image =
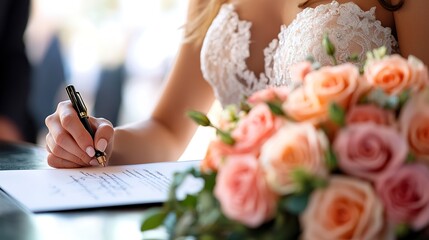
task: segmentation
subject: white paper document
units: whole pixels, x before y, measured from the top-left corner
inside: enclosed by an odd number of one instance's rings
[[[7,193],[33,212],[41,212],[115,206],[151,203],[160,203],[166,200],[174,172],[183,171],[193,167],[198,167],[200,161],[177,161],[179,162],[157,163],[90,168],[66,169],[22,170],[10,170],[0,171],[0,187]],[[202,182],[193,178],[188,178],[178,192],[178,197],[183,197],[188,192],[198,191],[202,186]]]

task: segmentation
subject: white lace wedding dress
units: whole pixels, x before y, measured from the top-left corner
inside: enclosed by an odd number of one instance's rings
[[[333,0],[331,3],[320,5],[315,8],[307,8],[300,12],[290,25],[281,27],[278,38],[273,40],[264,50],[265,60],[265,72],[257,76],[247,68],[245,60],[249,57],[250,31],[251,23],[240,19],[232,4],[224,4],[206,34],[201,53],[201,65],[204,78],[210,83],[217,98],[223,106],[230,104],[236,104],[252,93],[269,86],[291,85],[289,69],[292,64],[305,60],[308,56],[312,56],[323,65],[331,64],[330,60],[323,49],[321,44],[324,33],[328,33],[331,40],[336,47],[336,57],[340,62],[344,62],[353,54],[358,54],[361,63],[367,51],[382,46],[386,46],[389,53],[398,51],[397,43],[391,32],[391,28],[383,27],[375,17],[375,7],[366,12],[352,2],[341,4]]]

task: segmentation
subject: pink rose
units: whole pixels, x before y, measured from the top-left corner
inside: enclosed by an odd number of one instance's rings
[[[266,173],[267,181],[272,189],[281,194],[287,194],[295,191],[295,184],[291,178],[291,172],[298,168],[302,169],[312,174],[322,176],[326,176],[327,172],[325,165],[324,153],[327,147],[328,140],[321,131],[316,130],[314,126],[309,124],[293,124],[291,123],[284,126],[263,145],[261,152],[260,159]]]
[[[401,110],[399,121],[400,126],[400,130],[405,139],[407,140],[409,147],[413,154],[415,154],[418,159],[423,161],[429,164],[429,91],[427,89],[423,91],[412,96]]]
[[[276,101],[284,102],[287,98],[291,91],[292,90],[288,87],[283,86],[281,87],[269,87],[265,89],[258,91],[254,93],[247,99],[249,103],[250,103],[254,105],[267,102]]]
[[[380,60],[376,60],[370,61],[368,65],[365,68],[365,76],[367,80],[373,88],[380,88],[387,93],[393,95],[398,94],[412,86],[413,81],[412,76],[412,70],[406,59],[405,59],[399,55],[392,55],[384,57]]]
[[[324,120],[328,117],[328,113],[329,105],[334,102],[345,108],[348,107],[353,97],[354,92],[358,89],[358,82],[360,78],[358,68],[355,66],[349,63],[336,66],[326,66],[311,72],[306,75],[303,85],[291,93],[286,102],[284,103],[283,108],[287,115],[297,121],[308,121],[313,123],[317,123]]]
[[[343,171],[351,175],[374,181],[382,175],[395,171],[405,162],[408,151],[407,145],[405,140],[396,130],[392,128],[371,123],[362,123],[360,124],[352,124],[341,130],[334,141],[333,147],[337,157],[338,164]]]
[[[382,109],[374,105],[356,105],[351,107],[347,113],[346,118],[346,124],[349,125],[353,123],[357,123],[372,122],[376,124],[389,126],[393,125],[394,121],[394,116],[392,112],[387,110]]]
[[[302,61],[291,66],[290,68],[290,72],[291,78],[293,82],[298,82],[300,83],[304,81],[306,75],[312,71],[312,63],[309,61]]]
[[[219,172],[216,179],[216,185],[214,190],[214,194],[219,201],[223,212],[228,218],[232,219],[251,227],[257,227],[274,216],[277,202],[277,195],[272,192],[264,180],[264,174],[258,163],[257,159],[252,155],[234,155],[229,157],[223,168]]]
[[[342,176],[335,176],[330,179],[327,189],[317,189],[311,196],[309,204],[301,217],[301,223],[303,231],[302,240],[342,240],[346,239],[365,240],[378,240],[387,239],[390,237],[384,227],[383,207],[373,190],[372,186],[368,183],[358,179],[344,177]]]
[[[237,127],[233,130],[232,135],[235,141],[233,148],[235,153],[254,153],[259,154],[259,150],[262,145],[280,126],[282,120],[278,117],[274,115],[266,104],[258,104],[238,123]]]
[[[406,164],[395,172],[380,178],[376,185],[376,188],[383,202],[390,220],[395,223],[407,223],[417,230],[421,229],[429,224],[429,193],[428,189],[429,177],[429,170],[426,165],[416,164]]]

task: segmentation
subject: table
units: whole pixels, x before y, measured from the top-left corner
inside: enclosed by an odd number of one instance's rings
[[[153,205],[140,205],[116,207],[67,211],[44,213],[32,213],[24,208],[16,201],[0,190],[0,240],[48,240],[52,239],[71,240],[77,239],[82,240],[108,240],[125,239],[129,240],[138,239],[164,239],[166,236],[162,230],[148,232],[144,234],[140,232],[140,224],[144,216],[144,211]],[[47,151],[42,147],[24,143],[12,143],[0,141],[0,170],[46,169],[50,168],[47,164],[46,159]]]

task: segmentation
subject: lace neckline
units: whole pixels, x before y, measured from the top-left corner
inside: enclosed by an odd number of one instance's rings
[[[323,12],[330,8],[338,9],[341,6],[345,6],[350,5],[350,7],[357,10],[364,15],[370,20],[376,21],[378,23],[384,28],[391,30],[391,28],[382,26],[380,21],[376,19],[375,12],[376,8],[375,6],[366,11],[364,10],[359,6],[355,3],[351,1],[350,2],[340,3],[336,0],[332,0],[331,2],[327,3],[321,4],[313,8],[309,7],[305,8],[300,12],[294,18],[289,25],[283,24],[282,26],[282,30],[285,29],[289,28],[291,25],[295,25],[300,19],[306,15],[311,14],[313,15],[318,12]]]
[[[278,43],[278,38],[274,38],[263,50],[264,56],[264,71],[261,72],[258,78],[253,70],[249,69],[246,60],[250,55],[250,48],[251,36],[250,29],[252,26],[252,22],[247,20],[241,19],[237,12],[235,7],[233,3],[224,3],[221,8],[227,10],[236,21],[238,25],[247,26],[248,32],[247,36],[249,44],[247,46],[243,46],[245,49],[245,56],[241,65],[242,67],[242,76],[240,73],[241,82],[246,85],[248,89],[251,89],[249,93],[250,93],[261,85],[265,86],[270,83],[270,79],[272,75],[272,62],[274,53]]]

